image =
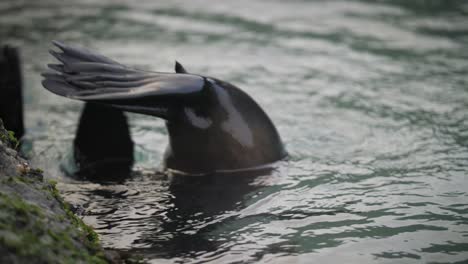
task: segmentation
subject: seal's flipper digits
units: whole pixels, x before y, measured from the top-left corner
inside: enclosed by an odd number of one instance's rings
[[[67,46],[58,42],[53,42],[62,52],[51,51],[51,54],[62,64],[49,64],[49,68],[59,73],[48,73],[42,74],[45,78],[42,83],[45,88],[56,94],[75,99],[113,105],[124,110],[164,117],[159,113],[149,111],[139,102],[136,108],[132,102],[139,99],[153,101],[159,97],[168,97],[186,95],[201,92],[205,82],[204,78],[196,75],[142,71],[127,67],[103,56],[84,49]]]
[[[53,41],[53,44],[60,49],[64,53],[58,53],[54,51],[50,51],[53,56],[60,60],[64,64],[68,63],[77,62],[94,62],[107,64],[122,65],[115,61],[104,56],[95,53],[86,49],[82,48],[68,46],[58,41]]]

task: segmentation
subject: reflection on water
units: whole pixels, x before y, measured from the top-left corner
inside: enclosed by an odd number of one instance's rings
[[[5,0],[0,3],[0,40],[21,47],[24,64],[27,140],[28,154],[34,156],[34,163],[59,180],[67,200],[74,204],[87,222],[96,227],[106,246],[142,254],[154,262],[212,262],[227,263],[252,261],[289,263],[314,261],[318,263],[383,263],[405,262],[463,263],[468,260],[468,86],[468,5],[466,1],[400,1],[396,0],[370,1],[236,1],[231,3],[205,0],[159,2],[151,1],[31,1]],[[52,59],[47,53],[52,38],[93,48],[108,56],[142,69],[172,71],[175,58],[193,72],[219,77],[244,89],[258,101],[275,122],[291,156],[287,162],[277,164],[274,171],[256,177],[234,178],[193,178],[176,181],[156,172],[168,140],[163,122],[146,116],[128,115],[135,147],[135,167],[131,177],[122,182],[106,183],[75,181],[63,176],[62,169],[72,155],[74,137],[82,104],[52,95],[41,88],[39,74]]]
[[[160,173],[136,171],[123,184],[107,183],[82,184],[75,182],[61,185],[68,200],[73,203],[84,216],[85,221],[93,225],[99,233],[103,234],[110,239],[103,241],[105,246],[135,252],[150,258],[190,259],[200,257],[199,261],[206,261],[218,257],[212,256],[214,252],[225,251],[225,242],[232,243],[234,238],[229,230],[224,230],[220,232],[219,228],[240,218],[239,211],[245,208],[245,202],[262,194],[267,181],[274,177],[275,169],[270,168],[260,170],[233,174],[215,175],[199,177],[174,175],[170,176]],[[293,218],[293,213],[281,216],[269,213],[253,217],[274,217]]]

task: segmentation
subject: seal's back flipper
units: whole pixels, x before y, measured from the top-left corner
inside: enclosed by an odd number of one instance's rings
[[[81,114],[73,145],[73,154],[76,170],[73,175],[93,181],[116,181],[123,180],[129,177],[134,160],[133,156],[134,144],[131,138],[130,131],[126,116],[121,110],[97,104],[90,103],[86,103]]]
[[[119,107],[124,110],[151,114],[148,109],[142,110],[141,107],[136,107],[131,105],[132,101],[145,99],[147,101],[164,96],[182,96],[196,93],[201,91],[204,85],[204,78],[196,75],[171,73],[151,72],[138,70],[127,67],[103,56],[84,49],[67,46],[58,42],[53,42],[62,52],[51,51],[51,53],[61,64],[48,64],[49,68],[59,73],[48,73],[42,74],[45,78],[42,83],[45,88],[56,94],[67,97],[80,100],[108,104]]]

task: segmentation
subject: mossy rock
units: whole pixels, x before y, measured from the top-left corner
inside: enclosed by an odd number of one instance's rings
[[[9,178],[2,182],[2,187],[0,191],[0,263],[107,263],[103,250],[100,246],[97,234],[69,210],[69,206],[62,201],[54,184],[35,182],[23,176]],[[19,195],[18,190],[22,191],[32,187],[31,191],[25,199]],[[30,197],[36,197],[35,201],[29,201]],[[39,199],[38,195],[43,195]]]
[[[109,263],[104,251],[100,246],[97,234],[70,210],[70,206],[62,199],[56,187],[56,183],[51,181],[45,181],[42,170],[30,168],[28,162],[19,156],[17,151],[11,148],[18,146],[12,134],[5,130],[0,119],[0,263]]]
[[[6,130],[3,125],[3,121],[0,119],[0,141],[1,141],[7,145],[9,147],[15,149],[18,147],[19,143],[18,139],[15,136],[14,132]]]

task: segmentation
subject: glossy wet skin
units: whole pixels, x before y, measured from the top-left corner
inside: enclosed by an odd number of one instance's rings
[[[155,116],[166,120],[169,134],[169,142],[163,163],[165,168],[188,174],[209,174],[219,172],[245,170],[269,164],[285,157],[286,153],[277,130],[267,115],[255,101],[243,91],[227,82],[189,73],[176,61],[175,73],[151,72],[132,69],[110,59],[85,49],[69,46],[55,41],[54,45],[63,52],[53,51],[49,52],[62,64],[48,64],[49,68],[58,73],[44,73],[43,86],[53,93],[70,98],[110,106],[121,110]]]
[[[279,135],[272,121],[257,103],[247,94],[238,88],[228,83],[216,79],[203,77],[204,82],[203,87],[200,91],[182,96],[173,94],[136,99],[100,100],[93,100],[89,102],[95,102],[131,112],[146,114],[165,119],[169,137],[169,144],[166,150],[163,165],[164,169],[169,169],[179,172],[191,174],[208,174],[223,171],[231,171],[249,169],[275,162],[285,157],[286,153]]]
[[[190,101],[171,110],[176,113],[169,118],[166,124],[169,134],[169,145],[165,154],[165,167],[192,173],[206,173],[225,170],[235,170],[248,168],[271,163],[285,157],[286,153],[284,149],[279,135],[271,120],[252,98],[238,88],[228,83],[210,78],[205,78],[205,85],[202,91]]]

